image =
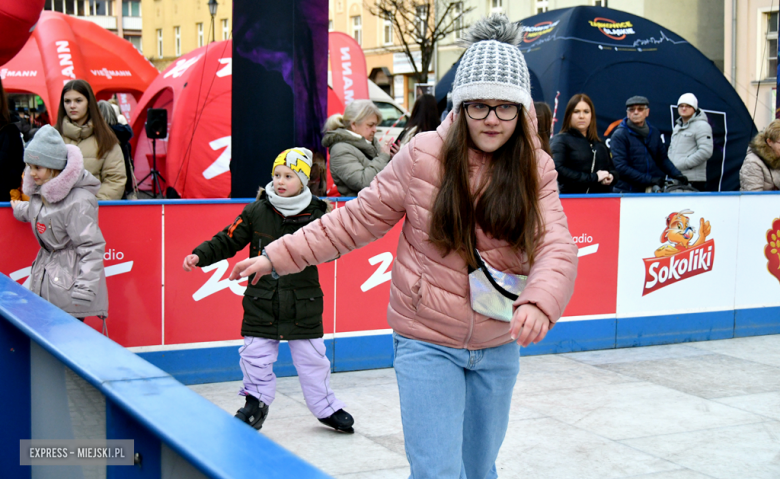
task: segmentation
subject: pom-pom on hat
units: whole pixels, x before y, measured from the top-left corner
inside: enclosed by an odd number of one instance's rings
[[[55,170],[63,170],[67,163],[67,157],[68,153],[64,142],[59,132],[53,127],[49,125],[43,125],[37,132],[29,144],[25,149],[24,156],[24,162],[30,164]]]
[[[312,152],[308,149],[300,147],[295,147],[284,151],[278,155],[273,164],[272,171],[273,176],[276,167],[280,165],[286,166],[296,172],[303,185],[307,186],[310,178],[313,161],[313,157]]]
[[[677,106],[681,104],[686,104],[692,106],[694,110],[698,110],[698,101],[695,95],[691,93],[685,93],[678,99]]]
[[[520,25],[510,22],[504,14],[493,14],[475,23],[461,41],[461,45],[469,47],[462,58],[455,77],[452,94],[453,108],[457,113],[463,101],[486,99],[501,100],[521,104],[529,111],[532,103],[529,72],[523,56],[517,46],[522,40],[522,30]]]

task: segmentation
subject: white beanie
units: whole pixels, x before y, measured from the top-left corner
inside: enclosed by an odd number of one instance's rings
[[[485,99],[509,101],[524,105],[525,110],[530,110],[533,101],[530,90],[530,77],[524,57],[517,47],[522,38],[522,30],[520,25],[510,22],[504,14],[493,14],[489,17],[484,18],[474,24],[460,43],[469,46],[462,58],[457,70],[453,84],[452,98],[454,111],[459,111],[461,103],[465,101]]]
[[[698,110],[698,101],[695,95],[691,93],[685,93],[678,99],[677,106],[679,107],[680,104],[686,104],[692,106],[694,110]]]

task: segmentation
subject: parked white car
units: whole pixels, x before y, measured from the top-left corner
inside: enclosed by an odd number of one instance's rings
[[[382,113],[383,120],[378,126],[376,136],[380,142],[398,138],[399,135],[405,126],[409,116],[405,109],[373,82],[369,79],[369,96]]]

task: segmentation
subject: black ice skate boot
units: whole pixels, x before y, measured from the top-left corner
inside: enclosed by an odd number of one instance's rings
[[[326,418],[317,419],[322,423],[339,431],[347,433],[353,433],[354,431],[353,427],[354,421],[353,417],[341,408],[337,412]]]
[[[248,424],[258,430],[260,430],[268,414],[269,406],[255,398],[254,396],[247,394],[245,406],[237,411],[235,417]]]

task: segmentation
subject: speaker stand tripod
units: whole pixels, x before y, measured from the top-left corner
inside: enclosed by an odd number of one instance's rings
[[[164,182],[166,182],[165,178],[161,174],[157,169],[156,160],[156,138],[152,138],[152,148],[153,152],[152,165],[150,172],[143,178],[137,182],[139,186],[145,181],[151,177],[152,186],[153,198],[157,198],[158,191],[162,199],[164,197],[162,188],[161,187],[160,178]]]

